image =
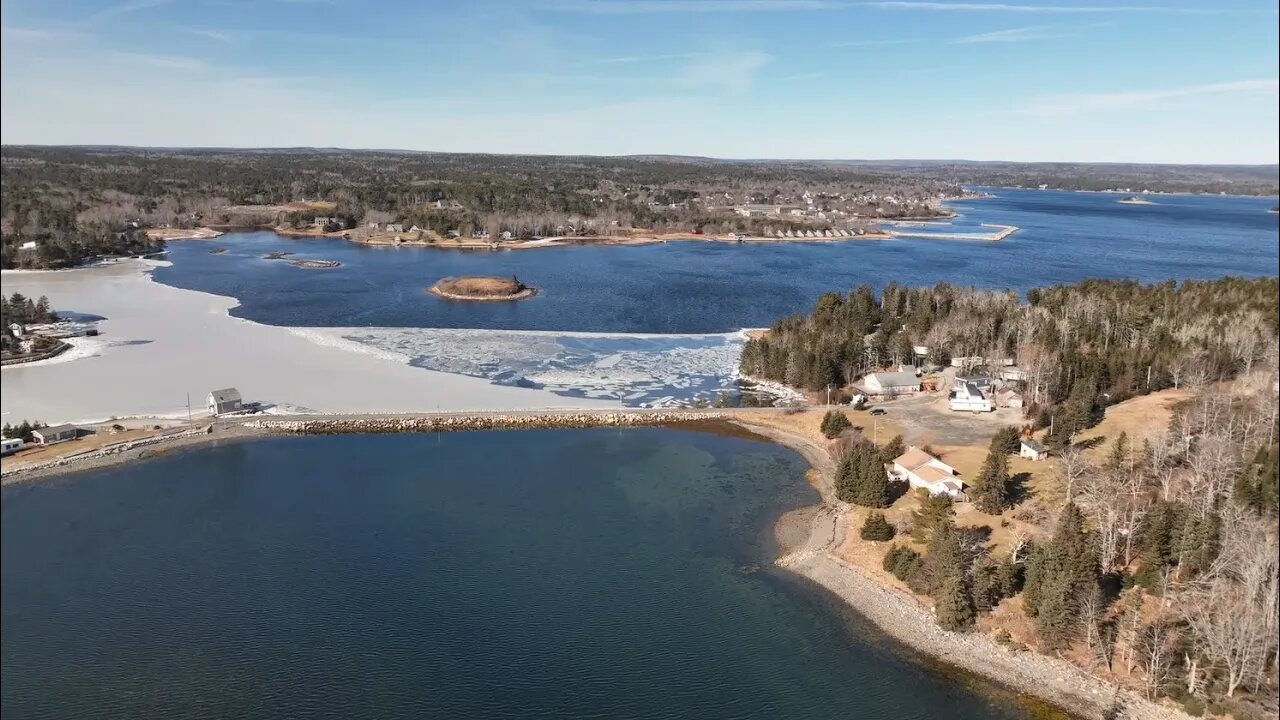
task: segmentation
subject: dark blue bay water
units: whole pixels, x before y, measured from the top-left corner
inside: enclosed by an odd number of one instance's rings
[[[232,314],[267,324],[298,326],[373,326],[663,333],[712,333],[768,325],[782,315],[808,309],[822,292],[868,283],[930,284],[941,281],[986,287],[1023,289],[1096,277],[1127,277],[1145,281],[1277,274],[1277,216],[1266,212],[1276,199],[1203,196],[1157,196],[1149,206],[1119,205],[1119,195],[997,189],[995,198],[953,204],[962,215],[950,230],[971,232],[981,223],[1015,225],[1023,229],[1000,243],[927,239],[747,245],[692,242],[633,247],[574,247],[502,252],[469,252],[360,247],[342,240],[288,239],[266,232],[233,234],[212,242],[172,242],[173,266],[156,271],[159,282],[238,298],[242,304]],[[542,291],[534,299],[516,303],[456,303],[435,298],[424,290],[440,277],[468,274],[516,275]],[[296,251],[298,256],[339,260],[344,266],[331,270],[307,270],[260,258],[270,251]],[[213,245],[229,248],[225,255],[208,254]]]
[[[216,446],[121,468],[3,489],[3,711],[6,718],[739,718],[1013,718],[1021,714],[1011,698],[918,665],[875,631],[834,610],[832,598],[767,567],[774,553],[770,527],[781,511],[817,501],[802,479],[803,461],[792,452],[756,441],[660,429],[290,438]]]

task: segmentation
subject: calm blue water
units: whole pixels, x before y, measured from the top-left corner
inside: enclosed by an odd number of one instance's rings
[[[802,479],[803,461],[789,450],[749,440],[660,429],[285,438],[211,447],[123,468],[3,489],[2,693],[5,718],[561,718],[1013,718],[1021,714],[1011,700],[915,665],[881,635],[833,610],[831,598],[766,567],[774,554],[770,527],[782,511],[818,500]]]
[[[971,232],[980,223],[1012,224],[1023,229],[1001,243],[911,239],[812,244],[735,245],[689,241],[638,247],[577,247],[501,252],[469,252],[360,247],[342,240],[288,239],[266,232],[229,235],[214,242],[172,242],[173,267],[157,270],[156,279],[167,284],[236,297],[243,303],[232,314],[267,324],[298,326],[374,326],[664,333],[712,333],[768,325],[781,316],[808,309],[822,292],[868,283],[932,284],[936,282],[1018,289],[1075,281],[1090,277],[1130,277],[1145,281],[1277,274],[1277,216],[1266,212],[1276,199],[1202,196],[1158,196],[1150,206],[1120,205],[1120,195],[996,189],[997,198],[954,204],[963,215],[952,229]],[[515,275],[542,290],[534,299],[516,303],[456,303],[435,298],[424,290],[441,277],[466,274]],[[340,260],[344,266],[330,271],[305,270],[260,257],[270,251],[294,251],[300,256]],[[223,255],[208,254],[214,245],[230,249]]]

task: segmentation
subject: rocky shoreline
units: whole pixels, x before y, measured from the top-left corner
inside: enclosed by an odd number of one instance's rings
[[[733,417],[732,422],[800,453],[811,464],[810,483],[821,493],[823,501],[819,506],[785,514],[775,526],[775,535],[784,550],[774,565],[806,578],[829,591],[885,633],[914,650],[946,664],[987,679],[1020,694],[1037,699],[1077,717],[1101,720],[1187,720],[1191,717],[1178,710],[1152,702],[1091,675],[1070,662],[1027,650],[1016,651],[981,633],[949,633],[938,627],[932,610],[906,591],[885,585],[858,568],[836,558],[832,552],[846,538],[846,506],[835,498],[831,477],[834,464],[825,448],[810,438],[750,422],[749,416]],[[807,522],[807,534],[794,525]]]

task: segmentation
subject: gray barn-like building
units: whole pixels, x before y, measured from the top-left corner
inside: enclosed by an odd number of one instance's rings
[[[42,445],[50,445],[62,442],[76,439],[78,437],[79,429],[76,425],[65,424],[37,429],[32,432],[33,437],[36,443]]]
[[[241,393],[236,388],[226,388],[210,392],[207,399],[208,410],[213,416],[240,411],[243,406]]]

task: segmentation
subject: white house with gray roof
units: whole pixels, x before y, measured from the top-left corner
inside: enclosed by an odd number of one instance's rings
[[[921,384],[920,380],[914,371],[898,371],[894,372],[877,372],[866,375],[863,380],[863,385],[870,395],[882,395],[909,394],[919,392]]]

